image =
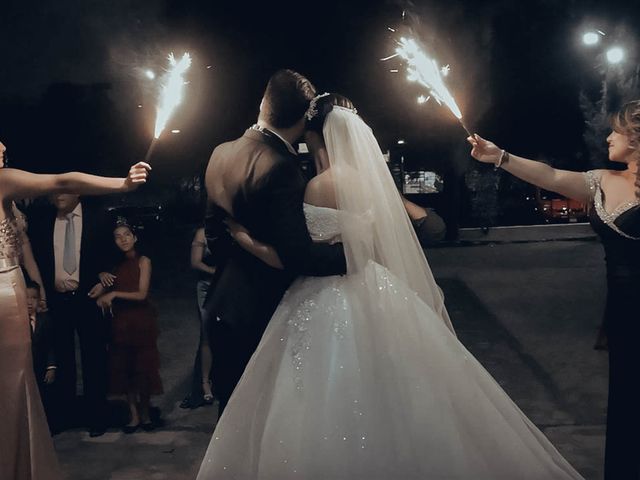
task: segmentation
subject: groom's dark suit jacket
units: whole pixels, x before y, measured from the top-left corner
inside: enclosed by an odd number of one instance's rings
[[[346,273],[346,261],[341,244],[330,245],[313,243],[308,232],[303,211],[303,200],[306,183],[295,158],[282,140],[272,133],[248,129],[240,139],[217,146],[213,153],[207,171],[207,190],[209,194],[209,205],[206,223],[207,240],[218,268],[205,304],[205,309],[212,319],[245,331],[245,335],[252,336],[256,346],[265,327],[284,293],[294,278],[299,275],[324,276]],[[252,237],[274,246],[285,268],[281,270],[270,267],[232,242],[222,221],[230,213],[238,222],[248,229]],[[212,201],[212,179],[220,175],[225,179],[225,189],[231,196],[232,212],[228,212]]]

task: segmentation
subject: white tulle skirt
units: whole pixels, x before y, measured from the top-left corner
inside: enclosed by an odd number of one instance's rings
[[[381,266],[371,263],[358,275],[300,279],[294,283],[281,302],[215,430],[197,478],[201,480],[223,479],[384,480],[396,479],[533,480],[574,479],[582,478],[526,417],[488,373],[445,326],[441,318],[413,292],[399,283]]]

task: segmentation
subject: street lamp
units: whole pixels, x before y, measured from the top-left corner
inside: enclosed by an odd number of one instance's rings
[[[606,59],[606,64],[601,65],[603,71],[602,86],[601,109],[602,116],[606,114],[609,100],[608,83],[613,73],[625,59],[625,51],[619,46],[613,45],[609,42],[601,42],[601,38],[606,36],[605,32],[596,29],[585,32],[582,36],[582,41],[585,46],[592,48],[597,45],[600,45],[597,51],[597,56],[601,59]]]
[[[619,47],[613,47],[606,51],[606,55],[607,61],[611,64],[618,64],[624,60],[624,50]]]
[[[600,36],[598,33],[594,32],[588,32],[583,35],[583,42],[584,44],[589,46],[596,45],[600,40]]]
[[[155,73],[151,70],[146,70],[145,73],[145,75],[148,79],[153,80],[156,78]]]

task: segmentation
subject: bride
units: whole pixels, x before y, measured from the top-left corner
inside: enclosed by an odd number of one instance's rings
[[[304,209],[310,234],[316,242],[343,242],[349,271],[346,276],[299,278],[285,294],[219,421],[199,471],[198,479],[410,480],[414,479],[541,480],[582,478],[516,406],[497,383],[456,338],[439,289],[422,252],[375,137],[347,98],[332,93],[314,98],[306,140],[320,168],[306,189]],[[230,224],[231,232],[240,245],[273,266],[280,262],[272,248],[253,239],[240,225]]]

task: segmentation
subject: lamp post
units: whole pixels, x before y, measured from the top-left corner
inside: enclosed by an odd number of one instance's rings
[[[607,38],[606,33],[601,30],[591,30],[582,34],[582,43],[588,48],[594,48],[597,46],[602,46],[598,50],[597,56],[603,59],[602,66],[603,70],[601,106],[600,110],[602,115],[605,117],[608,111],[609,95],[608,85],[612,68],[618,66],[624,62],[626,54],[624,49],[618,45],[606,45],[604,41]]]

